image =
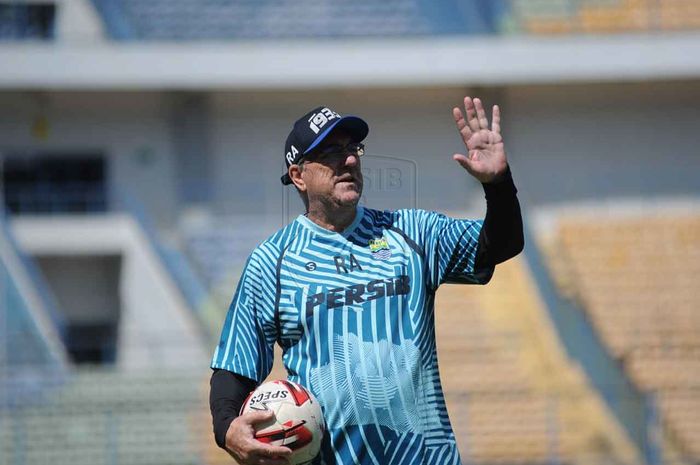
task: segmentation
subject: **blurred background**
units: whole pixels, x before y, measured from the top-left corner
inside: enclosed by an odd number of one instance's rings
[[[501,266],[486,287],[444,286],[437,295],[437,327],[442,380],[464,464],[700,464],[700,0],[131,0],[0,0],[0,336],[0,464],[219,464],[232,460],[214,445],[207,399],[210,357],[242,266],[253,247],[302,211],[298,197],[281,185],[284,141],[295,119],[317,105],[364,117],[371,127],[363,166],[366,204],[376,208],[417,207],[464,217],[481,217],[485,211],[482,188],[450,159],[462,149],[450,112],[468,94],[502,107],[504,137],[526,220],[527,249],[517,258]],[[272,377],[285,377],[278,365]]]

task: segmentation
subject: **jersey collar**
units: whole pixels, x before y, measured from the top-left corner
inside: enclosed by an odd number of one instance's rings
[[[352,223],[342,231],[338,232],[332,231],[324,228],[315,223],[306,216],[301,214],[297,219],[302,225],[316,233],[327,236],[340,235],[344,237],[347,237],[354,231],[361,221],[364,215],[364,208],[359,205],[356,208],[356,214]]]

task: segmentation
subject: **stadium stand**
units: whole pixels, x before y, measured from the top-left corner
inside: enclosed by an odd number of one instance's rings
[[[428,2],[417,0],[392,0],[381,2],[358,0],[353,2],[309,0],[300,1],[278,0],[253,1],[247,0],[226,1],[172,0],[156,0],[145,2],[138,0],[93,0],[103,18],[111,37],[118,40],[173,40],[248,39],[302,37],[317,38],[383,36],[414,36],[471,32],[476,33],[493,32],[494,7],[489,2],[474,0],[463,2],[450,1]]]
[[[481,0],[428,2],[419,0],[394,0],[383,2],[364,0],[354,2],[309,0],[303,2],[278,0],[255,2],[244,0],[227,1],[165,0],[144,2],[136,0],[93,0],[105,23],[112,40],[170,40],[261,39],[300,37],[319,38],[374,36],[383,37],[464,34],[522,33],[537,34],[574,34],[621,33],[636,31],[692,29],[700,24],[700,7],[697,2],[681,0],[662,0],[655,2],[640,0],[510,0],[488,1]]]
[[[584,5],[579,12],[580,25],[582,31],[591,33],[604,32],[620,32],[645,30],[652,23],[649,18],[650,12],[648,4],[645,0],[627,0],[616,2],[599,2],[603,4]]]
[[[696,215],[667,217],[645,215],[633,220],[607,220],[599,224],[576,217],[565,219],[550,244],[553,254],[550,263],[562,292],[579,305],[628,377],[657,400],[663,448],[660,460],[638,457],[639,447],[626,437],[624,423],[606,402],[610,392],[600,388],[565,351],[531,279],[536,272],[526,267],[522,258],[502,266],[489,287],[445,286],[438,295],[437,326],[443,384],[464,463],[486,464],[696,464],[700,462],[700,323],[697,286],[700,221]],[[15,245],[7,243],[0,264],[0,464],[229,464],[232,459],[213,444],[207,398],[209,373],[205,359],[190,372],[169,372],[157,377],[149,371],[117,372],[118,367],[46,366],[60,357],[61,325],[54,322],[56,337],[35,323],[44,297],[40,278],[18,260]],[[699,0],[388,0],[380,3],[367,0],[84,0],[97,8],[109,40],[137,42],[282,39],[329,41],[339,38],[447,36],[452,34],[549,35],[676,31],[700,28]],[[241,265],[261,234],[255,223],[241,217],[233,228],[218,223],[209,228],[180,230],[183,241],[166,241],[145,215],[123,205],[133,219],[208,336],[216,337]],[[29,105],[3,101],[5,146],[104,145],[110,157],[109,191],[124,187],[119,172],[147,156],[128,156],[140,137],[124,137],[130,127],[108,117],[99,124],[109,126],[124,145],[109,146],[112,134],[98,131],[91,139],[88,120],[112,114],[112,104],[90,114],[91,87],[71,81],[69,93],[56,82],[32,96],[19,82],[5,92],[33,98]],[[14,40],[67,42],[61,24],[71,0],[0,1],[0,41],[10,49]],[[82,185],[72,193],[67,188],[42,205],[18,190],[4,192],[6,205],[14,212],[102,214],[109,209],[107,193]],[[178,157],[169,151],[180,142],[151,129],[142,139],[164,139],[163,152],[154,149],[155,159]],[[78,102],[64,121],[60,106],[45,105],[56,97]],[[209,287],[204,290],[178,249],[181,244]],[[517,86],[490,89],[508,96],[530,92]],[[270,379],[285,378],[279,352]],[[151,127],[148,117],[133,112],[133,124]],[[36,117],[31,128],[22,129],[36,108],[49,115]],[[93,47],[92,41],[77,42],[76,55]],[[196,91],[218,98],[217,92],[205,87]],[[142,338],[145,345],[155,345],[158,336]],[[43,309],[47,322],[56,317],[50,308]],[[596,191],[596,184],[589,184],[582,195]],[[651,71],[652,79],[664,78],[663,72]],[[570,324],[573,331],[583,332],[582,325]],[[4,173],[12,167],[4,158]]]
[[[515,26],[515,31],[545,35],[558,34],[582,34],[619,33],[662,30],[695,29],[700,23],[700,6],[698,2],[678,0],[662,0],[654,2],[643,0],[589,0],[585,1],[557,0],[511,0],[509,11],[512,18],[501,21]]]
[[[160,324],[157,331],[143,338],[146,345],[142,350],[132,342],[124,351],[136,350],[135,359],[143,362],[161,349],[177,356],[176,368],[153,371],[145,368],[124,369],[125,364],[106,364],[98,368],[88,364],[79,365],[66,354],[70,335],[65,330],[66,316],[35,262],[13,237],[20,221],[16,216],[7,221],[0,211],[0,356],[0,463],[108,464],[112,463],[151,464],[157,463],[184,464],[200,463],[202,433],[195,429],[204,426],[194,420],[207,410],[206,395],[199,382],[207,369],[206,358],[197,360],[195,374],[185,368],[191,349],[178,353],[187,342],[182,333],[175,335]],[[176,282],[177,255],[163,243],[142,212],[131,211],[124,219],[137,231],[143,245],[150,246],[151,253]],[[68,218],[67,223],[105,220],[104,212],[87,211]],[[59,208],[37,220],[50,221],[76,212]],[[56,235],[64,246],[68,235],[54,222],[52,227],[42,229]],[[201,349],[199,327],[195,324],[193,349]],[[180,271],[180,280],[193,283],[186,273]],[[90,235],[88,227],[81,235],[83,243]],[[105,239],[106,235],[92,230],[93,235]],[[155,313],[152,305],[146,318]],[[186,297],[187,286],[179,291]],[[121,331],[122,340],[129,331]],[[160,354],[159,367],[165,359]]]
[[[80,369],[67,383],[40,399],[4,410],[0,424],[0,440],[9,463],[38,463],[108,464],[112,463],[151,464],[157,463],[186,464],[200,463],[200,444],[197,440],[204,434],[192,429],[201,426],[192,420],[207,408],[206,398],[198,382],[203,373],[181,372],[140,373],[127,375],[106,369]]]
[[[570,2],[562,1],[538,1],[516,0],[512,2],[511,15],[512,13],[512,28],[534,34],[568,33],[575,29],[575,8]]]
[[[693,29],[700,28],[700,3],[681,0],[663,0],[659,2],[660,9],[657,20],[661,29],[668,30]]]
[[[252,249],[266,236],[274,232],[275,227],[266,227],[261,222],[260,216],[250,216],[240,215],[233,217],[222,217],[201,219],[194,221],[182,221],[179,230],[182,237],[183,249],[199,274],[203,279],[209,289],[225,288],[226,299],[230,299],[239,274]],[[250,227],[256,225],[255,229]]]
[[[332,39],[342,37],[406,37],[451,35],[516,34],[550,35],[555,34],[587,34],[687,30],[700,28],[700,3],[692,0],[660,0],[652,2],[640,0],[442,0],[435,2],[423,0],[393,0],[382,2],[367,0],[349,2],[338,0],[266,0],[257,2],[249,0],[153,0],[146,2],[138,0],[91,0],[101,18],[109,39],[120,41],[182,41],[302,38]],[[56,40],[56,18],[61,7],[58,1],[0,4],[0,40]]]
[[[700,416],[700,366],[697,359],[700,354],[700,319],[695,311],[700,303],[700,292],[697,287],[696,277],[700,271],[700,216],[693,212],[639,213],[622,214],[618,216],[564,215],[557,221],[556,233],[549,241],[549,261],[557,272],[562,291],[579,302],[607,345],[638,386],[656,397],[665,435],[673,439],[687,459],[697,461],[700,457],[700,424],[696,421]]]
[[[615,456],[621,463],[634,463],[635,453],[613,418],[606,411],[596,392],[588,386],[579,369],[566,357],[549,322],[522,258],[501,265],[488,287],[445,285],[438,292],[436,302],[437,337],[442,378],[450,415],[464,460],[469,463],[567,463],[595,456]]]

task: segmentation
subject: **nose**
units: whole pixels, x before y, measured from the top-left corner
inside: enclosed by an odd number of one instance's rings
[[[359,158],[356,154],[352,153],[348,153],[345,157],[345,165],[348,166],[355,166],[359,164]]]

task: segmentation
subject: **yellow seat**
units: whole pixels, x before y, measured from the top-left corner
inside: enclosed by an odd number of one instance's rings
[[[563,292],[576,297],[613,355],[619,358],[632,378],[642,389],[657,393],[664,399],[662,413],[664,420],[680,443],[683,450],[692,452],[694,461],[700,459],[700,449],[696,445],[700,436],[700,429],[687,421],[687,412],[692,412],[700,418],[700,332],[700,288],[696,277],[700,274],[700,214],[690,212],[675,214],[642,214],[617,217],[574,215],[560,218],[557,232],[547,250],[558,250],[556,256],[549,254],[553,272],[568,274],[556,282],[567,282]],[[670,8],[672,2],[661,1],[661,8]],[[672,393],[683,392],[680,398]],[[680,8],[680,2],[675,2],[675,8]]]

